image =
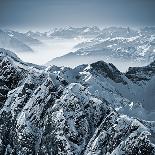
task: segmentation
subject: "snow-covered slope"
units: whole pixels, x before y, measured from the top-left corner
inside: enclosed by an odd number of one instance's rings
[[[0,48],[4,48],[10,50],[12,50],[18,52],[33,52],[32,48],[28,46],[28,45],[21,41],[23,40],[20,39],[18,40],[17,38],[9,34],[7,33],[9,32],[5,32],[1,30],[0,31]]]
[[[138,100],[140,100],[143,104],[143,106],[147,109],[152,112],[154,112],[154,115],[151,117],[155,117],[155,85],[155,61],[153,61],[150,65],[142,67],[130,67],[127,73],[126,74],[127,77],[136,84],[139,85],[139,90],[135,90],[138,91],[140,92],[138,94],[137,92]]]
[[[29,36],[23,33],[18,32],[16,31],[8,30],[6,31],[5,31],[9,36],[17,39],[18,40],[19,40],[24,43],[28,45],[39,45],[42,43],[40,41]]]
[[[150,120],[154,120],[154,114],[155,109],[153,105],[154,101],[154,87],[155,89],[154,80],[155,75],[153,63],[145,67],[133,68],[129,68],[129,70],[126,74],[122,73],[112,64],[108,64],[102,61],[97,62],[89,65],[82,65],[74,68],[60,67],[53,66],[48,68],[49,71],[53,73],[57,73],[61,76],[65,78],[69,83],[76,82],[80,83],[86,86],[90,92],[98,98],[108,101],[116,110],[122,113],[132,116],[144,119]],[[144,73],[142,72],[144,69]],[[149,108],[147,108],[150,107],[150,111]],[[138,75],[139,72],[139,77]],[[142,77],[143,74],[143,79]]]
[[[89,65],[83,65],[79,66],[74,69],[57,67],[55,66],[47,68],[37,66],[23,62],[14,54],[11,52],[0,48],[0,80],[1,84],[0,91],[4,93],[4,97],[1,101],[0,114],[0,154],[3,155],[32,155],[36,154],[41,155],[56,155],[60,154],[67,155],[88,155],[93,154],[104,155],[118,155],[122,154],[129,155],[143,155],[141,154],[150,155],[155,154],[154,135],[154,122],[151,123],[143,120],[129,117],[118,112],[116,108],[117,107],[129,104],[129,101],[119,100],[124,98],[115,89],[114,84],[127,85],[131,81],[111,64],[107,64],[104,62],[99,62]],[[116,99],[111,103],[110,98]],[[1,90],[7,88],[5,93]],[[109,94],[109,98],[105,96]]]
[[[17,57],[17,55],[10,51],[0,48],[0,102],[1,106],[5,103],[2,103],[6,100],[8,91],[9,91],[17,87],[19,82],[19,81],[24,80],[24,79],[30,71],[31,72],[36,72],[37,69],[39,71],[43,69],[45,67],[35,65],[33,64],[23,62],[20,58]]]
[[[47,32],[37,32],[29,31],[25,33],[26,36],[34,38],[40,40],[45,39],[49,39],[49,36],[45,33]]]
[[[137,66],[147,64],[154,60],[155,56],[155,34],[151,31],[147,32],[145,29],[139,30],[133,30],[129,28],[119,28],[113,27],[111,28],[103,29],[98,36],[90,41],[81,43],[74,48],[78,48],[74,53],[70,53],[60,57],[54,59],[47,63],[49,64],[56,65],[60,66],[60,62],[67,66],[76,66],[82,63],[92,63],[101,60],[115,64],[118,68],[124,71],[126,71],[128,67],[132,64]],[[120,61],[124,63],[124,68],[121,66]]]

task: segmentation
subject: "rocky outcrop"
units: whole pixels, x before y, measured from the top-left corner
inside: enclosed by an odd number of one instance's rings
[[[149,81],[155,74],[155,62],[154,60],[151,64],[150,62],[150,65],[143,67],[130,67],[128,71],[126,72],[126,76],[131,80],[136,83],[140,83],[142,81]]]
[[[108,64],[103,61],[99,61],[95,63],[93,63],[90,65],[94,70],[100,74],[101,74],[105,77],[109,78],[115,82],[118,83],[128,84],[127,83],[123,78],[122,76],[124,75],[114,66],[114,65],[110,63]]]

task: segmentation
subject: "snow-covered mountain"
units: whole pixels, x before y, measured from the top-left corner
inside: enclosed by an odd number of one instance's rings
[[[110,28],[103,29],[101,33],[95,38],[87,42],[85,42],[78,44],[78,45],[74,47],[78,49],[74,52],[71,52],[63,56],[59,57],[56,58],[48,62],[47,65],[52,64],[60,66],[62,63],[67,66],[76,66],[82,63],[92,63],[101,60],[113,63],[122,70],[126,70],[133,62],[133,66],[136,65],[142,65],[147,64],[151,62],[155,59],[155,34],[153,30],[153,28],[147,28],[139,30],[133,30],[129,28],[122,28],[112,27]],[[125,64],[126,68],[121,68],[120,62],[123,62]]]
[[[131,100],[128,96],[133,96],[128,92],[132,87],[131,92],[134,88],[146,85],[154,76],[154,63],[140,69],[130,68],[126,74],[122,73],[112,64],[108,64],[102,61],[97,62],[90,65],[81,65],[73,69],[63,67],[51,66],[47,68],[31,64],[25,63],[13,53],[4,49],[0,49],[0,130],[0,154],[19,155],[35,154],[42,155],[55,155],[59,154],[68,155],[123,155],[143,155],[151,155],[155,154],[155,121],[147,121],[147,117],[142,117],[148,109],[145,109],[142,104]],[[147,74],[148,79],[138,79],[142,74]],[[149,75],[145,68],[149,68]],[[136,69],[136,75],[133,74]]]
[[[34,38],[40,40],[45,39],[49,39],[49,36],[45,33],[47,32],[40,32],[36,31],[38,32],[29,31],[25,33],[26,36]]]
[[[33,52],[32,48],[28,46],[28,45],[23,42],[22,43],[21,35],[19,38],[13,35],[13,33],[12,35],[10,31],[8,32],[6,32],[2,30],[0,30],[0,48],[3,48],[19,52]]]
[[[0,30],[0,48],[3,48],[14,51],[15,52],[33,52],[34,50],[33,51],[33,46],[35,46],[42,45],[43,43],[37,39],[36,39],[32,37],[28,36],[24,33],[19,32],[11,30]]]
[[[153,62],[149,65],[144,67],[134,68],[129,68],[129,71],[125,74],[120,72],[113,64],[108,64],[102,61],[97,62],[89,65],[81,65],[72,69],[67,67],[49,67],[49,71],[59,73],[59,75],[71,83],[76,82],[80,83],[83,85],[88,87],[89,92],[98,98],[105,100],[111,104],[116,110],[124,114],[128,114],[130,116],[138,117],[138,118],[150,120],[154,120],[155,116],[155,109],[153,105],[155,101],[154,97],[154,89],[155,87],[154,82],[155,74]]]
[[[8,31],[5,31],[8,35],[14,38],[16,38],[16,39],[21,41],[26,44],[31,46],[32,45],[40,45],[41,43],[39,40],[35,39],[32,37],[26,35],[26,34],[15,31],[10,30],[6,30]]]
[[[134,91],[137,97],[138,95],[138,100],[143,103],[144,108],[145,108],[151,112],[155,112],[155,104],[154,106],[155,100],[155,61],[152,62],[152,63],[147,66],[143,67],[130,67],[127,73],[126,74],[127,77],[136,84],[139,85],[139,89]],[[153,117],[155,117],[154,115]]]
[[[51,34],[49,34],[50,37],[55,38],[55,37],[58,38],[71,38],[82,37],[89,38],[93,38],[98,35],[99,35],[101,31],[98,27],[94,26],[95,27],[86,27],[76,28],[72,27],[60,28],[54,29],[52,33],[51,31]]]
[[[24,33],[28,36],[38,39],[53,39],[57,38],[61,39],[65,39],[82,38],[93,38],[97,36],[101,33],[101,31],[98,27],[94,26],[95,27],[81,27],[77,28],[73,27],[57,28],[54,28],[49,31],[41,33],[42,32],[35,32],[29,31],[26,33]]]

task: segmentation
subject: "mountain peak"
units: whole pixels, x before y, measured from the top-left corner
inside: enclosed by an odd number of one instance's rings
[[[154,61],[150,63],[150,66],[155,67],[155,59]]]
[[[117,83],[121,83],[121,82],[125,84],[127,84],[122,77],[122,73],[111,63],[109,63],[109,64],[103,61],[97,61],[99,62],[92,63],[90,66],[96,71],[100,74],[104,75],[104,76],[109,78]]]
[[[0,57],[9,57],[17,61],[22,61],[16,54],[10,51],[3,48],[0,48]]]

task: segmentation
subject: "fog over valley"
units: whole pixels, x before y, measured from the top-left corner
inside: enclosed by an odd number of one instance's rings
[[[42,40],[43,45],[37,45],[32,46],[33,52],[17,52],[16,54],[23,60],[27,62],[33,63],[41,65],[43,65],[45,64],[52,59],[63,55],[68,53],[70,51],[74,51],[73,47],[77,44],[83,41],[79,39],[52,39],[50,40]]]

